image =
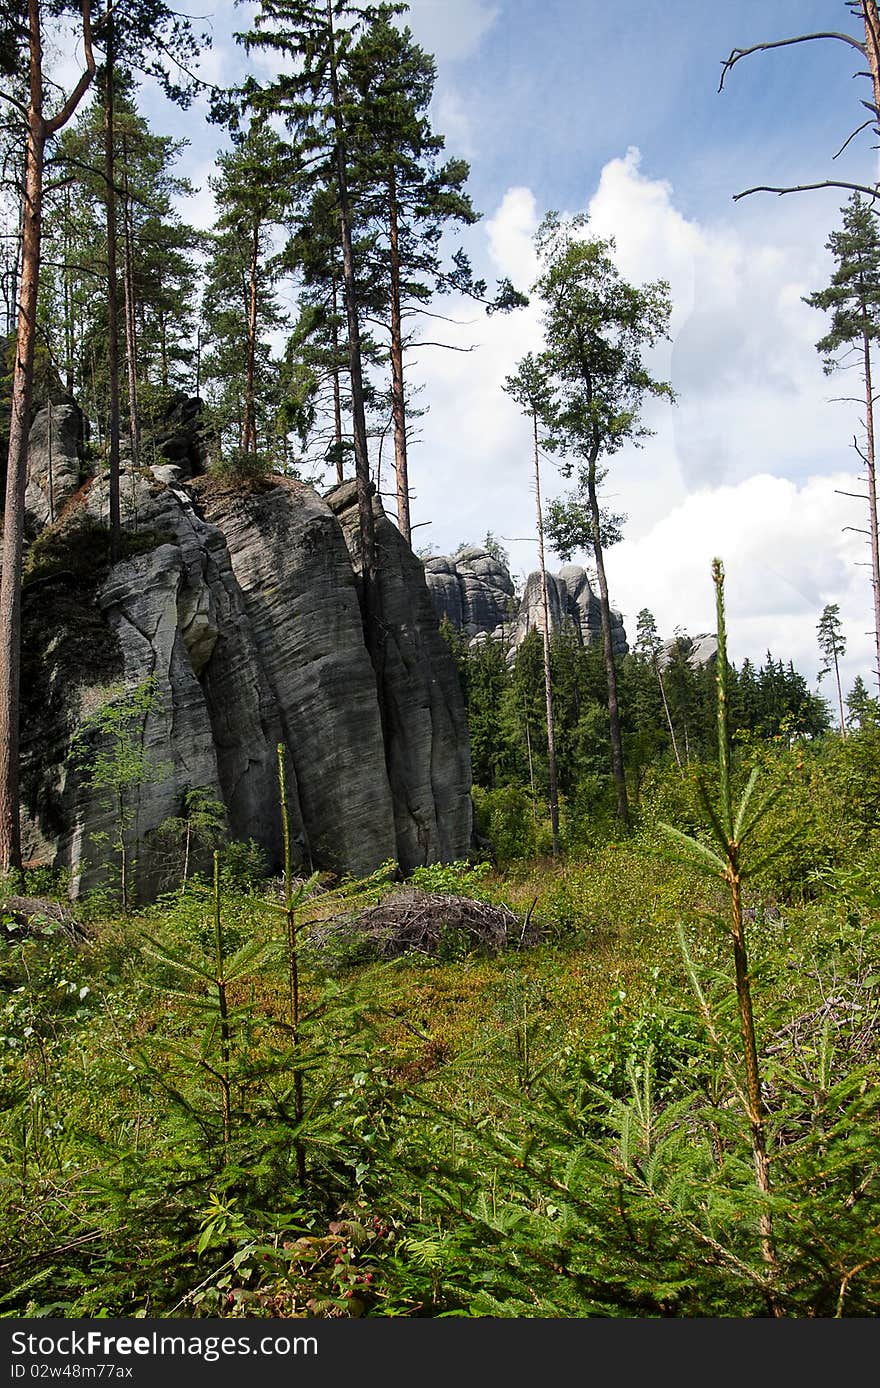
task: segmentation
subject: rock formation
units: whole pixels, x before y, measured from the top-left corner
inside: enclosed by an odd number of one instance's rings
[[[489,637],[505,641],[511,659],[531,629],[543,629],[543,607],[540,572],[536,571],[529,575],[521,598],[517,602],[514,586],[507,568],[484,549],[470,546],[451,557],[432,557],[424,561],[426,581],[439,617],[444,617],[473,640],[481,641]],[[555,575],[548,573],[548,600],[551,630],[557,630],[567,621],[571,622],[585,644],[601,640],[601,614],[598,596],[593,591],[588,574],[582,567],[568,564]],[[612,637],[615,654],[624,655],[628,648],[622,617],[612,610]]]
[[[33,533],[55,520],[80,484],[83,421],[81,412],[72,401],[49,404],[37,412],[29,434],[29,470],[25,501],[26,528]]]
[[[515,590],[510,574],[502,562],[481,547],[468,547],[459,551],[453,558],[437,557],[425,560],[424,565],[427,583],[439,616],[445,616],[455,628],[470,636],[492,632],[510,621],[516,609]]]
[[[383,639],[378,677],[365,646],[355,567],[356,519],[352,488],[336,489],[327,502],[304,484],[278,477],[243,488],[222,485],[214,476],[192,478],[192,452],[173,431],[175,460],[122,476],[121,494],[130,554],[108,570],[74,580],[63,559],[25,588],[27,663],[22,747],[26,845],[30,859],[71,867],[77,893],[103,880],[106,854],[95,847],[115,835],[113,798],[88,789],[70,754],[79,729],[120,685],[130,689],[150,678],[154,695],[139,735],[153,772],[131,793],[129,838],[137,847],[137,893],[148,898],[162,883],[162,863],[150,833],[180,811],[187,789],[208,788],[224,803],[232,836],[256,839],[276,867],[281,856],[276,746],[284,744],[296,857],[301,864],[361,875],[394,858],[403,869],[467,854],[471,843],[470,767],[465,714],[456,673],[440,634],[420,564],[374,502],[379,543]],[[69,551],[88,543],[109,512],[106,475],[66,495],[61,518],[40,543],[65,537]],[[44,527],[41,452],[31,452],[31,514]],[[40,439],[42,411],[35,420],[32,441]]]

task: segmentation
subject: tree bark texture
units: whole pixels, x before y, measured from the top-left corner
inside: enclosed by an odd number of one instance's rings
[[[331,96],[334,108],[335,158],[340,231],[343,261],[343,275],[351,386],[356,485],[361,545],[361,562],[365,628],[367,646],[375,665],[378,648],[378,623],[376,577],[376,552],[363,387],[361,343],[351,228],[351,215],[348,189],[345,138],[340,116],[340,97],[333,20],[332,0],[327,1]]]
[[[27,450],[31,408],[41,242],[42,186],[46,134],[42,110],[41,36],[37,0],[29,0],[30,93],[22,232],[22,259],[5,499],[2,578],[0,582],[0,870],[21,869],[19,753],[20,653],[21,631],[21,578],[24,520],[24,499],[27,482]]]
[[[337,286],[335,276],[332,280],[332,345],[333,357],[332,380],[334,415],[334,435],[336,475],[337,483],[341,484],[344,480],[342,415],[340,373],[337,363],[339,351],[338,329],[337,324],[338,307]]]
[[[28,439],[32,398],[40,264],[44,158],[46,142],[69,120],[94,76],[89,0],[84,0],[82,11],[86,69],[57,115],[46,120],[43,105],[42,46],[39,0],[27,0],[29,97],[22,218],[22,243],[16,344],[12,386],[9,444],[5,498],[2,577],[0,581],[0,871],[21,870],[19,751],[19,724],[21,653],[21,582]]]
[[[115,178],[114,113],[115,48],[113,34],[113,18],[108,24],[105,60],[105,201],[107,252],[107,306],[109,406],[108,435],[110,548],[112,561],[119,559],[121,536],[120,481],[119,333],[118,327],[117,243]]]
[[[548,581],[545,557],[543,520],[541,496],[538,427],[537,413],[533,411],[535,489],[540,571],[542,588],[543,625],[543,654],[548,750],[549,801],[553,857],[558,856],[560,850],[559,827],[558,782],[551,672],[550,643],[550,627]]]
[[[871,561],[871,573],[873,596],[875,651],[875,676],[880,686],[880,544],[878,540],[878,519],[876,473],[876,462],[871,352],[869,335],[866,321],[863,336],[864,379],[865,389],[865,417],[867,442],[866,459]],[[867,312],[863,305],[863,315],[867,320]]]
[[[597,492],[596,473],[598,450],[594,449],[590,457],[587,477],[593,547],[600,593],[600,608],[603,642],[603,650],[608,696],[609,725],[612,771],[616,793],[618,818],[623,828],[628,832],[631,826],[625,772],[612,632],[611,613],[601,536],[601,515]]]
[[[132,468],[138,468],[140,455],[140,429],[137,378],[138,355],[135,304],[133,234],[127,172],[128,158],[127,142],[123,136],[123,273],[127,378],[129,401],[129,425]]]
[[[244,411],[244,421],[242,447],[246,458],[255,458],[257,449],[255,399],[256,349],[257,327],[257,296],[260,226],[256,219],[252,228],[249,271],[249,288]]]
[[[404,383],[398,216],[395,170],[391,169],[388,185],[389,214],[390,323],[391,329],[391,395],[394,436],[398,526],[408,544],[411,540],[411,519],[410,514]]]

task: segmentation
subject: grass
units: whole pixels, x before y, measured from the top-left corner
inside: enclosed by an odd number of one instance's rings
[[[350,965],[309,945],[309,920],[326,914],[327,898],[316,898],[300,914],[303,1036],[297,1054],[305,1085],[308,1176],[303,1188],[290,1167],[289,1040],[281,1025],[290,1005],[282,912],[229,881],[223,903],[225,947],[231,953],[255,938],[271,947],[228,991],[235,1019],[235,1132],[223,1158],[217,1088],[198,1060],[198,1045],[215,1046],[194,1009],[199,990],[144,950],[147,935],[186,963],[212,948],[211,892],[187,891],[122,920],[106,910],[92,922],[90,942],[75,949],[58,935],[29,940],[13,934],[0,948],[0,1032],[7,1040],[0,1072],[0,1195],[6,1234],[0,1245],[0,1314],[241,1314],[352,1314],[353,1300],[366,1314],[437,1314],[440,1310],[526,1315],[509,1286],[497,1308],[483,1293],[507,1285],[507,1254],[536,1219],[547,1239],[547,1195],[517,1176],[495,1148],[549,1122],[546,1093],[587,1094],[597,1084],[626,1106],[632,1080],[652,1070],[657,1121],[679,1101],[689,1077],[711,1073],[676,934],[681,923],[724,1028],[731,1007],[722,889],[685,864],[660,857],[652,832],[602,846],[573,859],[513,863],[501,870],[431,869],[423,887],[464,892],[532,914],[545,928],[540,944],[491,956],[461,951]],[[876,995],[880,878],[876,838],[867,830],[843,867],[831,868],[817,851],[818,873],[808,893],[756,886],[746,904],[757,1026],[772,1094],[812,1093],[820,1052],[830,1095],[866,1062],[876,1085]],[[725,1283],[721,1290],[669,1292],[671,1314],[713,1313],[754,1314],[755,1301]],[[479,1200],[489,1190],[514,1221],[507,1235],[487,1226],[473,1248],[467,1230],[482,1227]],[[538,1314],[585,1314],[576,1298],[551,1277]],[[656,1315],[658,1264],[641,1290],[618,1293]],[[348,1220],[384,1231],[342,1242],[330,1227]],[[286,1228],[302,1241],[303,1261],[281,1263]],[[548,1130],[538,1147],[548,1161],[571,1140]],[[456,1190],[471,1223],[462,1224],[436,1192]],[[845,1292],[861,1315],[866,1305],[861,1272]],[[834,1011],[841,996],[862,1010],[858,1046],[852,1012]],[[319,1250],[333,1245],[336,1272],[328,1277]],[[226,1282],[232,1255],[240,1256],[243,1281]],[[436,1265],[427,1254],[433,1230],[442,1232]],[[831,1314],[837,1291],[831,1286],[817,1314]],[[873,1179],[871,1159],[862,1156],[858,1180]],[[567,1257],[588,1257],[575,1236]],[[733,1227],[746,1228],[751,1215],[735,1212]],[[570,1227],[590,1229],[583,1210]]]

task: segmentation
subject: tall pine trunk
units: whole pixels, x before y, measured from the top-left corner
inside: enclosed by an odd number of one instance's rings
[[[255,218],[251,238],[248,290],[248,313],[243,430],[242,435],[242,448],[246,459],[256,458],[257,448],[255,406],[255,392],[258,284],[260,224]]]
[[[398,212],[395,169],[391,168],[388,184],[391,353],[391,395],[394,436],[398,526],[403,537],[409,545],[411,540],[405,400],[404,386]]]
[[[70,266],[72,253],[71,238],[71,209],[70,188],[66,185],[64,196],[64,253],[63,286],[65,359],[65,387],[68,395],[73,396],[75,387],[74,380],[75,330],[72,285],[72,272]]]
[[[334,29],[332,0],[327,0],[327,13],[331,91],[334,110],[336,179],[343,264],[343,276],[350,370],[356,482],[361,550],[361,563],[367,647],[375,664],[378,651],[378,621],[376,579],[376,552],[363,387],[361,343],[351,227],[351,216],[346,163],[346,147],[340,113],[340,97]]]
[[[683,771],[682,763],[679,751],[673,723],[660,667],[657,651],[655,648],[652,652],[652,661],[658,684],[676,763],[679,769]]]
[[[616,668],[614,658],[611,613],[601,536],[601,515],[597,491],[596,471],[599,451],[594,448],[590,456],[588,471],[588,496],[590,512],[592,541],[600,593],[600,607],[603,643],[603,653],[607,686],[612,772],[615,785],[618,818],[624,830],[629,831],[631,824],[626,783],[619,709]]]
[[[878,520],[874,418],[874,408],[870,340],[867,322],[867,310],[863,300],[863,347],[865,402],[865,415],[867,446],[865,460],[866,464],[869,514],[872,589],[873,593],[875,654],[876,659],[875,676],[880,685],[880,545],[878,541]]]
[[[15,361],[13,375],[4,518],[2,576],[0,580],[0,871],[21,870],[19,748],[20,744],[19,721],[21,664],[21,584],[28,439],[32,398],[40,264],[44,158],[46,142],[69,120],[95,73],[92,50],[89,0],[83,0],[82,11],[86,69],[68,100],[52,119],[46,120],[43,113],[42,43],[39,0],[27,0],[29,97],[22,225],[22,245]]]
[[[559,830],[558,783],[551,673],[550,629],[548,579],[545,558],[544,535],[540,480],[538,421],[537,412],[533,412],[535,488],[540,570],[541,576],[543,615],[543,651],[548,752],[549,794],[553,857],[558,856],[560,848]]]
[[[115,187],[114,108],[115,57],[114,24],[112,17],[108,22],[105,58],[105,106],[104,115],[105,139],[104,156],[106,233],[107,245],[107,316],[109,405],[108,434],[110,551],[113,562],[119,558],[121,530],[120,491],[120,441],[119,362],[116,204]]]
[[[875,454],[873,400],[871,372],[870,344],[866,328],[864,341],[867,447],[867,473],[875,633],[876,677],[880,685],[880,552],[878,548],[878,523]],[[865,28],[865,46],[872,83],[875,114],[879,117],[875,128],[880,129],[880,15],[877,0],[862,0],[861,5]]]
[[[139,419],[137,359],[138,353],[135,302],[133,242],[133,231],[131,221],[131,208],[128,185],[128,160],[127,139],[123,136],[123,273],[127,378],[129,401],[129,424],[132,468],[138,468],[140,453],[140,423]]]
[[[342,415],[340,373],[338,365],[339,345],[337,320],[338,312],[337,283],[334,275],[331,282],[332,304],[332,325],[331,329],[333,358],[332,378],[334,417],[334,441],[337,484],[341,484],[344,480]]]
[[[24,520],[24,499],[27,482],[27,449],[31,409],[41,242],[42,190],[45,143],[45,129],[42,110],[41,43],[37,0],[29,0],[30,94],[23,215],[21,273],[5,499],[2,578],[0,582],[0,867],[4,871],[21,868],[19,773],[19,723],[21,631],[21,578]]]

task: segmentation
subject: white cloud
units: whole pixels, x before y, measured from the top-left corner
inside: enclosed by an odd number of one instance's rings
[[[401,21],[410,27],[418,43],[430,53],[439,64],[468,58],[476,52],[483,38],[501,13],[501,6],[488,4],[481,0],[410,0],[409,9]]]
[[[534,245],[534,237],[540,219],[534,195],[527,187],[512,187],[506,193],[495,215],[486,221],[486,229],[489,255],[500,276],[510,278],[517,286],[530,286],[538,273],[538,263]]]
[[[678,406],[656,403],[645,414],[656,436],[614,457],[606,486],[608,503],[629,515],[625,541],[607,556],[613,601],[624,612],[632,635],[638,610],[648,605],[667,635],[679,624],[694,632],[713,627],[710,561],[718,553],[727,564],[732,656],[761,661],[766,650],[794,663],[812,681],[818,668],[815,628],[824,604],[838,601],[849,639],[846,680],[871,670],[871,595],[860,537],[842,529],[865,524],[858,503],[835,495],[835,488],[858,492],[849,445],[858,417],[853,406],[828,404],[829,396],[855,393],[824,377],[814,344],[822,329],[822,316],[802,303],[803,295],[827,282],[826,226],[785,237],[772,215],[703,225],[679,212],[670,183],[643,175],[637,150],[606,164],[589,206],[593,233],[615,236],[621,272],[635,283],[668,278],[673,300],[672,340],[656,353],[652,368],[676,387]],[[540,305],[534,299],[528,309],[487,319],[471,305],[454,303],[443,308],[470,324],[457,330],[432,322],[430,336],[478,346],[468,354],[424,350],[415,357],[410,376],[424,380],[431,411],[420,423],[422,440],[411,452],[415,520],[433,519],[415,538],[446,551],[462,540],[478,540],[489,530],[506,541],[516,573],[536,567],[529,426],[500,388],[522,355],[541,346]],[[532,237],[540,215],[532,190],[514,186],[476,231],[493,272],[527,289],[536,274]],[[557,495],[567,487],[549,459],[544,468],[544,494]]]
[[[443,131],[446,149],[459,157],[471,161],[478,157],[479,149],[465,101],[457,87],[447,81],[435,85],[430,112],[432,125],[435,131]]]
[[[714,595],[710,574],[711,559],[721,557],[725,565],[730,655],[738,663],[747,656],[759,663],[768,647],[777,659],[792,660],[812,685],[819,664],[815,627],[825,603],[838,602],[849,645],[844,673],[849,684],[860,671],[867,676],[871,664],[870,589],[864,569],[857,566],[866,558],[861,538],[843,527],[861,524],[857,504],[837,493],[857,489],[856,478],[848,474],[812,477],[800,484],[763,473],[738,484],[702,490],[683,499],[638,540],[625,540],[607,555],[609,583],[632,634],[638,609],[649,606],[667,638],[679,624],[692,633],[714,629]]]

